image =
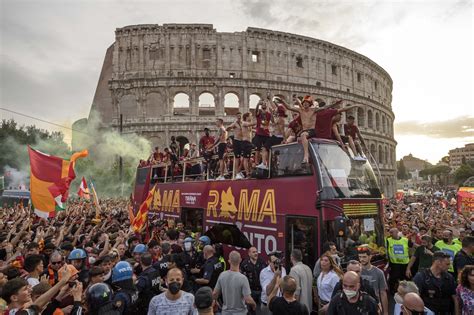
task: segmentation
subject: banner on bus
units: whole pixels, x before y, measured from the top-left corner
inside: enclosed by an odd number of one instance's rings
[[[457,210],[459,213],[474,212],[474,187],[460,187],[457,194]]]

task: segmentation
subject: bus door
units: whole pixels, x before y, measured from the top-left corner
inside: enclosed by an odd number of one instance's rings
[[[286,249],[285,256],[287,264],[286,268],[289,269],[290,260],[290,256],[293,249],[300,249],[303,255],[303,263],[307,265],[312,269],[318,257],[316,256],[318,249],[318,223],[316,217],[296,216],[286,216]]]
[[[199,231],[203,231],[203,219],[204,211],[203,209],[195,208],[182,208],[181,211],[181,220],[186,228],[190,228],[193,232]]]

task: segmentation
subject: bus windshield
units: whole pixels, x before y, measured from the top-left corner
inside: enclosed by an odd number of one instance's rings
[[[336,144],[320,143],[311,143],[314,149],[318,160],[317,165],[320,170],[322,191],[321,196],[322,199],[346,198],[380,198],[381,195],[374,172],[368,161],[355,161],[344,152],[340,146]]]

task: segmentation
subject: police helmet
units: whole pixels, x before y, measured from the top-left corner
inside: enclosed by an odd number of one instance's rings
[[[123,261],[119,261],[115,266],[112,271],[112,283],[118,282],[126,280],[132,279],[133,275],[133,271],[132,267],[129,262]]]
[[[211,243],[211,241],[209,237],[205,235],[204,235],[200,237],[199,240],[199,241],[203,243],[204,247],[206,245],[210,245]]]
[[[89,288],[86,293],[86,297],[87,303],[91,308],[93,306],[94,310],[110,302],[111,301],[113,296],[112,291],[108,285],[104,283],[96,283],[89,287]]]
[[[68,255],[68,260],[81,260],[87,258],[87,254],[86,253],[83,249],[77,248],[70,252],[69,257]]]
[[[194,242],[194,239],[191,237],[187,237],[184,239],[184,243],[189,242]]]
[[[137,244],[134,249],[133,252],[133,254],[142,254],[146,252],[147,250],[147,249],[146,245],[142,244]]]

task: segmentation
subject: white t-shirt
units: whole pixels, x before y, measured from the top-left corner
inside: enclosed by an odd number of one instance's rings
[[[40,281],[36,278],[28,277],[27,280],[28,283],[32,288],[40,283]]]
[[[336,272],[335,272],[331,270],[326,274],[325,275],[322,271],[318,277],[317,282],[318,294],[321,300],[328,302],[330,302],[333,291],[335,287],[340,280],[340,279]]]
[[[194,304],[194,297],[192,294],[182,291],[181,292],[181,297],[176,300],[169,300],[166,296],[166,292],[152,298],[149,305],[148,315],[192,315],[195,313]]]
[[[274,275],[274,272],[272,271],[270,266],[265,267],[260,273],[259,277],[260,281],[260,284],[262,288],[261,297],[261,302],[265,303],[266,304],[269,302],[268,297],[266,293],[266,289],[273,279]],[[281,279],[287,275],[284,267],[282,267]],[[277,296],[281,296],[281,293],[279,289],[277,295]]]

